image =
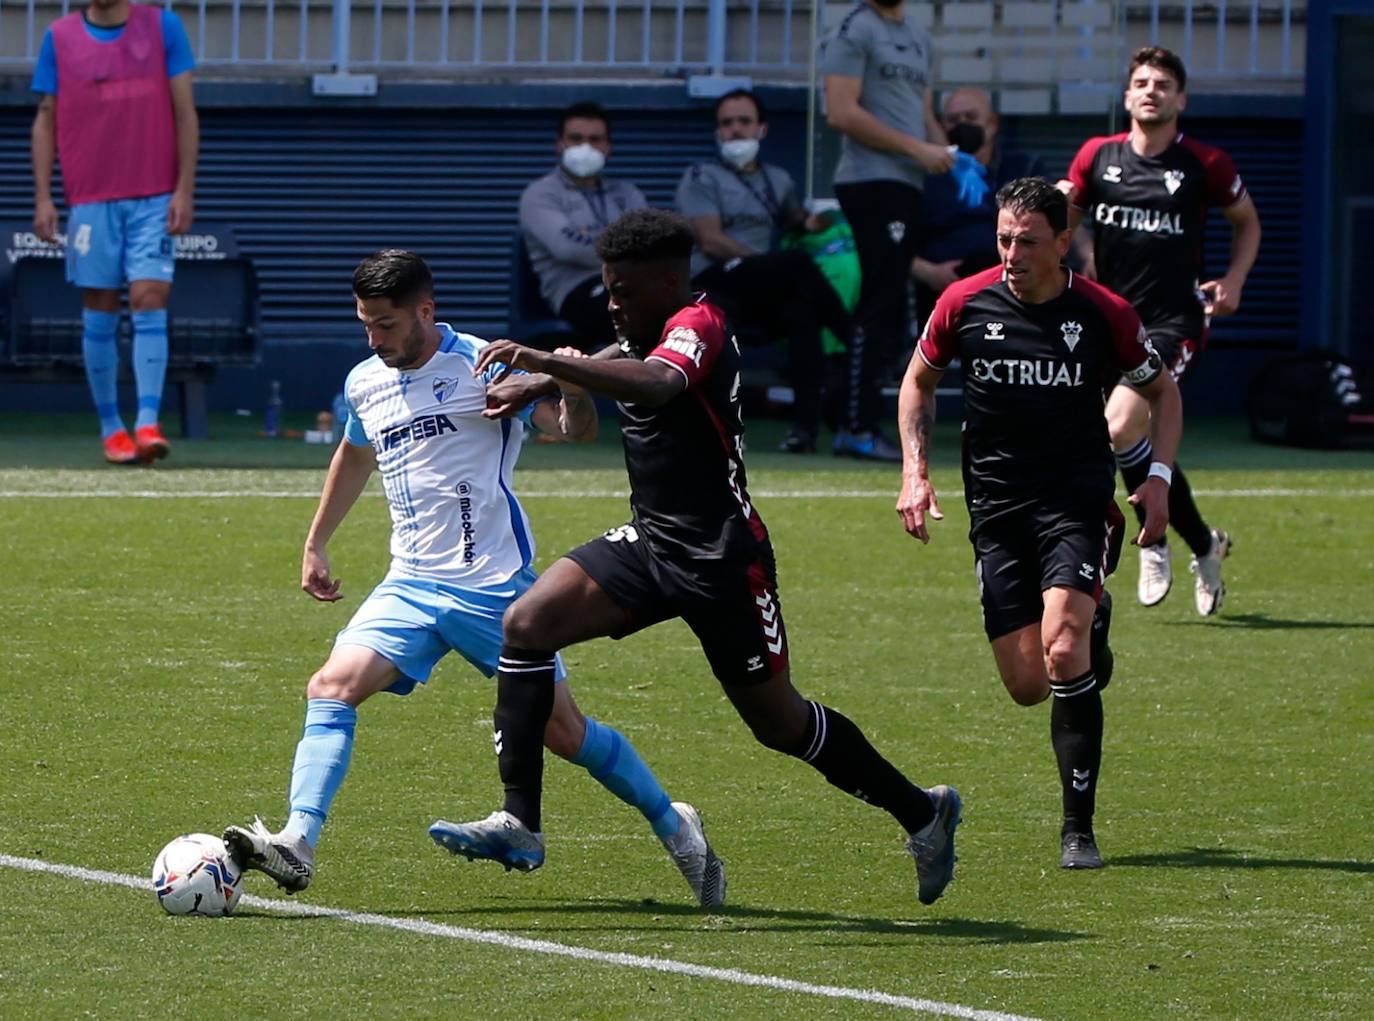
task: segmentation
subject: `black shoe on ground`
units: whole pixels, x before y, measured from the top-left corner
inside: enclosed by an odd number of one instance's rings
[[[1104,864],[1093,835],[1079,832],[1069,832],[1062,835],[1061,842],[1061,868],[1086,870],[1102,868]]]

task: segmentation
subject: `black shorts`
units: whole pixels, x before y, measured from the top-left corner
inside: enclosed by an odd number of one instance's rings
[[[1157,322],[1146,327],[1147,333],[1166,367],[1177,383],[1182,383],[1185,376],[1195,367],[1206,345],[1208,334],[1207,326],[1179,319],[1172,319]]]
[[[1125,519],[1113,498],[1094,506],[1068,503],[1062,506],[1036,505],[980,526],[976,519],[970,537],[974,546],[975,565],[987,638],[991,641],[1040,621],[1043,613],[1043,591],[1052,587],[1072,588],[1099,600],[1107,577],[1115,570],[1122,548]]]
[[[565,555],[579,565],[625,613],[625,629],[611,637],[618,639],[668,619],[682,618],[696,635],[717,679],[724,685],[741,686],[761,683],[786,670],[788,663],[786,636],[776,586],[776,574],[771,547],[765,545],[755,562],[683,560],[657,555],[632,523],[616,527]]]

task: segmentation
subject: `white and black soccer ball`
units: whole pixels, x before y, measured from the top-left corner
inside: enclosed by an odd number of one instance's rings
[[[225,916],[231,914],[240,896],[242,873],[235,865],[223,841],[218,837],[202,833],[177,836],[160,851],[154,863],[152,875],[154,892],[163,909],[173,915]]]

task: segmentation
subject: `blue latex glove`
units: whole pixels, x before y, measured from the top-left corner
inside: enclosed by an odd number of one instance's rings
[[[990,189],[987,177],[987,169],[970,154],[960,151],[955,154],[955,162],[950,172],[958,186],[957,196],[961,205],[970,208],[976,208],[982,204]]]

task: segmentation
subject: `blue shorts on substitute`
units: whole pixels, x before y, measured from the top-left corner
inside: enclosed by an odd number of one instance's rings
[[[149,197],[83,204],[72,208],[68,219],[66,252],[68,281],[81,288],[120,289],[128,282],[136,280],[172,281],[174,271],[173,240],[165,229],[170,194]]]
[[[426,580],[390,576],[377,586],[335,638],[335,645],[362,646],[382,656],[396,666],[403,676],[385,690],[401,695],[409,694],[417,683],[426,683],[436,663],[452,649],[489,678],[496,673],[502,638],[502,617],[506,608],[535,582],[535,571],[527,569],[514,576],[506,586],[490,589],[469,589]],[[562,681],[567,674],[560,656],[556,658],[556,679]]]

